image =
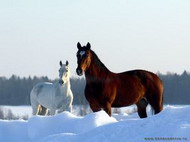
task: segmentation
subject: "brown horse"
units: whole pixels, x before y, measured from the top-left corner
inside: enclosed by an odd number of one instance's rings
[[[153,109],[155,114],[159,113],[163,108],[163,86],[162,82],[156,74],[143,70],[134,70],[121,73],[114,73],[108,70],[106,66],[102,63],[95,53],[91,49],[90,43],[87,43],[87,45],[82,47],[80,43],[77,44],[78,49],[77,56],[77,60],[78,66],[76,70],[77,73],[80,77],[85,72],[86,83],[85,92],[85,96],[89,103],[92,110],[95,112],[104,109],[111,117],[111,107],[121,107],[128,106],[133,104],[137,104],[138,115],[142,118],[147,117],[146,108],[149,103]]]

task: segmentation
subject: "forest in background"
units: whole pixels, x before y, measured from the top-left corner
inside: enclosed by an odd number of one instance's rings
[[[54,82],[58,80],[51,80],[47,77],[28,77],[20,78],[19,76],[13,75],[9,78],[4,77],[0,77],[0,105],[30,105],[30,92],[34,85],[40,82]],[[190,104],[190,74],[186,71],[184,71],[181,75],[173,73],[162,74],[158,73],[159,76],[163,82],[164,86],[164,104]],[[74,101],[73,104],[76,105],[81,105],[87,104],[87,102],[84,96],[85,79],[83,78],[73,78],[75,77],[71,78],[71,85],[74,97]]]

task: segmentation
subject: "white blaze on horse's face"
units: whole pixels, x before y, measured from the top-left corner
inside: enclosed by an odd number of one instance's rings
[[[83,55],[84,55],[87,53],[84,51],[80,51],[79,53],[82,59]]]
[[[59,79],[61,83],[62,81],[62,84],[64,84],[68,82],[70,74],[70,71],[68,65],[63,64],[59,70]]]

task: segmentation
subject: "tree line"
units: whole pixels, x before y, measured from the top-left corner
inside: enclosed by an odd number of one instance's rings
[[[55,82],[58,80],[51,80],[47,77],[28,77],[20,78],[19,76],[13,75],[9,78],[4,77],[0,77],[0,105],[30,105],[30,92],[34,85],[40,82]],[[175,73],[171,73],[163,74],[158,73],[159,76],[163,82],[164,86],[164,104],[190,104],[190,74],[186,71],[185,71],[180,75]],[[87,104],[87,102],[84,96],[85,80],[84,78],[76,78],[72,77],[71,80],[71,88],[73,92],[74,98],[73,104],[77,105],[81,105]]]
[[[40,82],[52,82],[52,83],[57,81],[59,80],[52,80],[47,77],[48,76],[42,77],[31,77],[29,76],[28,78],[24,77],[25,78],[20,78],[19,76],[13,75],[9,78],[4,77],[0,77],[0,105],[30,105],[30,91],[32,90],[33,86]],[[71,87],[74,97],[73,103],[76,104],[87,104],[87,103],[83,94],[85,92],[83,92],[85,85],[85,79],[83,78],[71,78]]]

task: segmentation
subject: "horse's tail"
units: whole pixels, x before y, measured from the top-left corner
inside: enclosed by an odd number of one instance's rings
[[[159,100],[161,100],[156,103],[159,103],[155,106],[152,106],[151,104],[151,109],[152,115],[155,114],[156,114],[162,111],[164,106],[164,88],[161,94],[160,93],[161,96]]]
[[[32,106],[32,102],[34,101],[34,90],[32,89],[30,93],[30,103]]]
[[[162,99],[161,102],[162,100],[161,104],[162,106],[161,110],[163,110],[164,104],[164,89],[162,95]]]

